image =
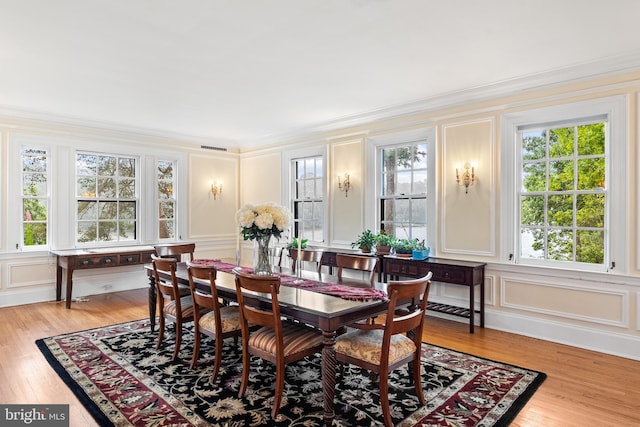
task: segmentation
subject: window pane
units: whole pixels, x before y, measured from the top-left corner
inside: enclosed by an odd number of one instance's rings
[[[523,196],[521,199],[521,225],[544,225],[544,215],[545,211],[544,196]]]
[[[92,201],[88,202],[81,201],[77,203],[78,209],[78,220],[88,220],[97,219],[97,203]]]
[[[118,236],[117,229],[117,221],[100,221],[98,224],[98,239],[101,241],[109,241],[116,240]]]
[[[173,201],[161,201],[159,204],[159,218],[164,219],[174,218],[174,205]]]
[[[111,157],[99,156],[98,159],[98,175],[103,176],[113,176],[116,174],[117,162],[117,157]]]
[[[604,264],[604,231],[577,230],[576,261],[597,264]]]
[[[99,219],[117,219],[117,202],[99,202],[98,206],[99,214]]]
[[[135,165],[135,158],[119,158],[119,168],[118,173],[120,177],[124,177],[135,178],[136,174]]]
[[[426,157],[427,149],[427,144],[420,144],[413,147],[413,169],[426,169],[427,167]]]
[[[89,242],[97,240],[97,222],[78,221],[77,226],[77,242]]]
[[[551,229],[548,234],[547,250],[549,258],[558,261],[573,261],[573,233],[571,230],[561,229]]]
[[[393,172],[396,170],[395,149],[381,149],[382,165],[382,172],[385,173]]]
[[[523,163],[522,185],[523,183],[522,191],[537,192],[546,190],[546,167],[544,163],[538,162],[533,163]]]
[[[411,217],[410,216],[410,201],[407,199],[397,199],[395,205],[396,209],[395,216],[394,220],[402,222],[410,222]]]
[[[411,201],[411,221],[414,223],[419,223],[424,224],[426,221],[426,201],[423,199],[416,199]]]
[[[548,217],[549,225],[560,226],[573,226],[573,197],[569,195],[550,195],[548,198]]]
[[[23,234],[23,246],[46,245],[47,243],[47,223],[30,223],[24,225]]]
[[[97,176],[97,156],[95,155],[86,154],[78,153],[76,157],[76,176]]]
[[[413,194],[422,193],[427,193],[427,171],[418,171],[413,173]]]
[[[48,213],[47,203],[47,199],[23,199],[23,221],[46,221]]]
[[[173,238],[175,237],[174,226],[174,221],[160,220],[159,223],[159,231],[160,229],[159,238],[162,239],[168,239]]]
[[[543,245],[545,232],[541,229],[536,229],[522,228],[520,235],[520,245],[521,251],[520,256],[524,258],[531,258],[544,259],[544,247]]]
[[[127,179],[120,179],[118,187],[119,191],[118,198],[135,198],[135,179],[125,178]]]
[[[551,129],[549,132],[549,157],[553,158],[558,157],[563,157],[572,156],[574,151],[574,127]]]
[[[47,168],[47,152],[43,150],[25,148],[22,150],[23,172],[46,172]]]
[[[577,208],[576,221],[578,227],[604,227],[605,198],[604,194],[584,194],[577,196]]]
[[[96,191],[97,177],[81,177],[77,179],[77,196],[82,197],[95,197],[97,193]]]
[[[412,174],[410,170],[405,172],[398,172],[397,175],[397,187],[396,187],[398,195],[404,195],[411,194]]]
[[[559,191],[574,190],[574,161],[554,161],[550,162],[549,179],[549,191]]]
[[[116,186],[115,182],[113,178],[98,178],[98,198],[116,198]]]
[[[598,158],[578,159],[578,190],[592,190],[598,188],[604,188],[605,184],[605,160],[603,156]]]
[[[546,156],[546,131],[534,131],[532,132],[524,132],[522,136],[522,156],[523,160],[527,160],[544,159]]]
[[[118,216],[121,220],[128,219],[136,219],[136,202],[119,202],[119,216]]]
[[[119,221],[119,240],[128,240],[126,241],[134,240],[136,235],[135,230],[135,221]]]
[[[47,196],[47,176],[43,174],[23,174],[23,194],[33,196]]]
[[[604,155],[605,151],[605,123],[597,123],[588,125],[578,126],[578,155]]]

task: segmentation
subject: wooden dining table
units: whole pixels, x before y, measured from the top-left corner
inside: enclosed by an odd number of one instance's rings
[[[334,408],[334,401],[336,377],[336,367],[335,342],[339,330],[350,323],[376,316],[385,312],[388,306],[386,299],[354,300],[288,285],[283,281],[279,295],[280,312],[284,316],[313,326],[319,329],[323,336],[323,347],[321,357],[324,413],[323,417],[326,426],[331,426],[335,415]],[[218,269],[216,285],[220,298],[231,301],[237,301],[234,273]],[[150,264],[145,266],[149,279],[149,312],[152,332],[155,328],[156,308],[156,288],[153,268]],[[263,294],[247,294],[245,298],[246,303],[267,308],[271,307],[270,296]],[[179,263],[176,276],[179,283],[188,286],[189,282],[186,263]],[[335,285],[336,280],[334,276],[319,276],[315,273],[310,279],[323,282],[329,285]],[[208,293],[208,283],[196,281],[196,287]],[[171,280],[169,272],[159,272],[160,279]],[[245,272],[250,272],[251,268],[243,268]],[[382,288],[387,286],[383,284],[377,284]],[[290,281],[291,277],[284,276]]]

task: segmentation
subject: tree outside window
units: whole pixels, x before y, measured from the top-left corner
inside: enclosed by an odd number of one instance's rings
[[[379,149],[380,169],[380,193],[379,197],[380,215],[380,229],[394,236],[398,239],[412,239],[427,240],[427,204],[426,200],[427,192],[427,144],[423,142],[415,142],[391,147],[385,147]]]
[[[608,201],[606,187],[606,127],[604,122],[532,129],[520,132],[521,147],[520,232],[520,257],[524,258],[596,264],[604,264],[605,258],[606,211]]]
[[[91,153],[76,153],[76,177],[77,221],[76,238],[78,243],[124,241],[135,241],[137,237],[137,190],[136,167],[137,163],[135,158]]]
[[[21,151],[22,165],[22,243],[24,247],[31,247],[47,245],[48,241],[48,176],[49,172],[48,163],[49,156],[47,150],[25,147]]]
[[[175,208],[176,202],[174,192],[176,187],[175,182],[176,172],[175,161],[162,160],[157,162],[157,171],[158,193],[159,198],[158,203],[159,210],[158,211],[159,216],[158,225],[159,239],[175,239],[176,221],[176,212]]]
[[[292,160],[292,169],[294,173],[293,186],[293,214],[294,227],[293,232],[295,237],[300,237],[311,242],[322,243],[324,238],[324,170],[322,155]]]

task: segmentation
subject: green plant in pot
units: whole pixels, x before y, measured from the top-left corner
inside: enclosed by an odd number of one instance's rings
[[[395,236],[387,234],[383,229],[376,236],[376,253],[381,254],[389,254],[392,247],[395,241]]]
[[[374,246],[376,242],[376,234],[371,231],[372,230],[367,229],[361,233],[355,241],[351,243],[352,248],[358,248],[364,253],[369,253]]]
[[[287,244],[287,249],[298,249],[298,240],[295,236],[292,241]],[[307,239],[302,238],[300,243],[300,247],[301,249],[305,249],[307,247],[308,239]]]
[[[418,248],[419,242],[415,239],[400,239],[394,243],[393,247],[397,256],[406,257],[411,257],[414,249]]]
[[[417,260],[421,260],[425,259],[429,257],[430,249],[429,247],[426,247],[424,240],[420,241],[416,240],[416,243],[415,248],[412,253],[412,257]]]

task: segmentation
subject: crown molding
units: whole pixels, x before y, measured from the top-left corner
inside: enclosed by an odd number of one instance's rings
[[[378,121],[401,118],[417,114],[449,108],[471,103],[485,101],[520,93],[550,88],[571,82],[576,83],[588,80],[636,71],[640,71],[640,49],[622,54],[613,55],[594,61],[584,62],[565,67],[496,82],[489,84],[446,93],[409,103],[386,107],[359,114],[348,116],[311,127],[303,128],[284,133],[267,135],[253,140],[239,142],[241,148],[247,148],[280,142],[295,140],[312,137],[353,127],[361,126]]]

